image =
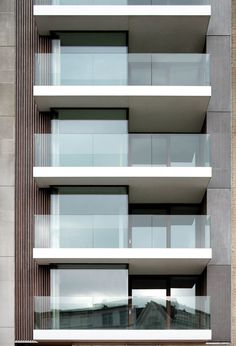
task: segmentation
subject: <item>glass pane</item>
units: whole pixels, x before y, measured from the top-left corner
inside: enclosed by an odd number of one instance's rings
[[[198,165],[199,151],[199,137],[190,135],[190,136],[186,135],[183,137],[180,135],[175,135],[171,136],[170,150],[171,160],[171,166],[180,167],[191,166],[193,167]]]
[[[56,167],[58,166],[63,167],[75,167],[108,166],[128,166],[128,136],[124,134],[80,134],[76,135],[72,134],[51,135],[51,152],[52,165]]]
[[[132,134],[132,136],[130,136],[129,150],[130,150],[129,154],[130,160],[129,160],[131,165],[134,166],[151,165],[152,161],[151,152],[151,136],[143,135],[138,135]]]
[[[111,54],[113,53],[106,54],[78,53],[68,54],[61,54],[60,84],[65,85],[127,85],[127,54]]]
[[[185,215],[181,216],[177,215],[179,216],[171,216],[171,248],[195,248],[196,246],[197,221],[198,221],[195,217],[191,216],[187,216]]]
[[[178,297],[178,303],[182,305],[185,305],[192,309],[196,309],[196,302],[195,298],[196,294],[197,279],[196,278],[186,277],[179,277],[175,278],[171,278],[171,297]]]
[[[114,214],[78,214],[73,215],[65,214],[39,215],[35,215],[35,248],[82,248],[86,247],[91,248],[113,248],[125,248],[129,246],[136,248],[210,248],[210,217],[202,215],[142,215]],[[52,208],[57,208],[57,197],[53,195],[54,202],[52,204]]]
[[[73,297],[73,302],[70,302],[70,298],[62,297],[35,297],[35,324],[34,329],[91,329],[127,329],[170,329],[196,329],[200,330],[205,329],[210,329],[210,302],[209,297],[202,296],[186,298],[185,305],[180,302],[181,297],[169,298],[171,297],[144,296],[140,291],[134,296],[130,297],[126,296],[119,298],[111,297],[101,298],[99,303],[96,297]],[[195,304],[197,308],[191,308]]]
[[[167,307],[167,301],[165,295],[165,290],[148,290],[145,293],[145,290],[137,290],[136,293],[138,295],[133,295],[132,304],[133,302],[133,312],[134,316],[133,316],[135,323],[135,329],[167,329],[167,319],[168,315]],[[154,295],[147,296],[146,293],[152,292],[153,291]],[[134,294],[134,291],[131,292]]]
[[[93,136],[93,166],[128,166],[128,135],[123,135],[114,134],[108,135],[109,134],[104,135],[99,135]]]
[[[127,54],[128,62],[128,72],[129,80],[128,78],[129,85],[151,85],[152,83],[152,67],[151,63],[152,57],[150,54],[129,54],[128,56]]]
[[[110,189],[103,187],[104,194],[101,194],[102,187],[100,190],[100,194],[96,194],[96,189],[94,189],[95,194],[83,194],[83,190],[81,187],[81,194],[51,194],[51,208],[52,212],[55,216],[51,218],[51,247],[64,247],[81,248],[86,247],[90,248],[95,247],[122,247],[127,246],[128,210],[128,196],[125,194],[114,195],[109,193]]]
[[[51,209],[53,214],[66,215],[116,215],[120,214],[122,215],[126,215],[128,210],[128,196],[124,194],[125,195],[99,194],[71,194],[66,194],[51,195]],[[105,192],[107,187],[104,187]],[[109,191],[108,187],[107,191]]]
[[[58,136],[56,135],[52,137],[53,141],[52,145],[53,155],[52,157],[55,165],[63,166],[68,167],[76,165],[84,167],[93,165],[93,137],[90,135],[84,135],[82,134],[78,136],[72,135],[62,135]]]
[[[93,247],[93,220],[86,215],[78,215],[80,216],[72,215],[69,216],[65,215],[61,215],[59,219],[58,226],[60,231],[59,236],[59,246],[65,248],[71,248],[76,247],[81,248],[85,247],[89,248]],[[54,235],[58,234],[54,231]]]
[[[107,297],[123,297],[128,295],[128,270],[114,269],[70,269],[51,269],[51,289],[52,295],[55,291],[61,297],[67,297],[67,301],[73,303],[76,296],[77,297],[90,297],[93,299],[93,303],[99,303]]]
[[[207,65],[206,63],[207,55],[199,54],[152,54],[152,84],[155,85],[208,85],[209,81],[208,78]]]
[[[155,136],[156,135],[152,136],[152,154],[153,158],[152,159],[152,163],[157,166],[168,166],[170,158],[169,157],[169,152],[168,148],[169,144],[169,140],[167,140],[171,137],[165,135],[161,135]]]
[[[94,229],[94,247],[99,248],[119,248],[127,247],[128,239],[128,216],[122,215],[108,215],[104,216],[94,216],[93,219],[95,224]]]
[[[153,217],[152,215],[153,229],[153,247],[156,248],[166,248],[167,246],[167,234],[168,220],[168,216],[163,215],[163,216],[158,215],[154,215]]]
[[[165,248],[167,239],[166,230],[167,225],[166,218],[161,216],[139,215],[135,215],[130,218],[132,226],[132,248]]]
[[[150,216],[146,215],[136,215],[132,217],[131,217],[132,237],[132,247],[135,248],[148,248],[152,247],[152,221]]]
[[[54,166],[54,167],[67,166],[81,167],[110,166],[118,167],[125,166],[162,166],[185,167],[205,167],[210,166],[210,141],[208,135],[180,135],[136,134],[119,134],[115,133],[109,134],[60,134],[56,135],[38,134],[35,135],[35,166]]]
[[[38,53],[35,58],[36,67],[35,72],[35,85],[143,85],[190,86],[210,86],[210,58],[208,54],[147,54],[132,53],[128,54],[127,46],[72,46],[64,46],[57,52],[50,54]]]

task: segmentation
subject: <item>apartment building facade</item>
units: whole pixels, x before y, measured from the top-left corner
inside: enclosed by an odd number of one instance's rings
[[[231,0],[17,0],[0,3],[0,24],[5,32],[0,39],[0,56],[4,57],[0,85],[3,91],[0,112],[3,179],[0,188],[1,221],[3,226],[2,245],[0,252],[1,267],[0,290],[3,307],[0,317],[0,344],[9,345],[118,345],[233,344],[231,318],[233,311],[231,293],[231,136],[232,127],[231,98]]]

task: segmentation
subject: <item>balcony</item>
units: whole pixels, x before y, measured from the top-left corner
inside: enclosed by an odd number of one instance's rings
[[[129,108],[130,131],[135,132],[151,131],[166,132],[200,132],[201,130],[211,95],[210,78],[210,58],[208,54],[97,54],[60,54],[36,54],[35,79],[34,93],[35,99],[41,111],[48,111],[52,108]]]
[[[48,35],[52,31],[58,31],[69,30],[76,31],[80,30],[95,31],[127,31],[129,34],[129,40],[130,52],[141,52],[145,53],[152,52],[169,52],[198,53],[203,51],[209,23],[211,16],[211,8],[209,0],[99,0],[50,0],[36,0],[34,7],[34,15],[39,33],[43,35]]]
[[[37,263],[43,265],[55,263],[129,263],[129,274],[154,274],[158,275],[177,274],[200,274],[212,257],[212,251],[210,247],[210,216],[197,215],[74,215],[35,215],[35,246],[33,252],[33,256]]]
[[[205,296],[165,297],[148,297],[144,296],[122,297],[103,297],[35,297],[35,315],[34,340],[41,341],[109,341],[202,341],[211,340],[210,317],[210,298]]]
[[[35,138],[35,164],[33,172],[35,180],[39,187],[48,187],[52,185],[98,185],[129,186],[129,197],[131,203],[198,203],[202,199],[212,174],[210,163],[210,144],[208,135],[194,135],[134,134],[37,134]]]

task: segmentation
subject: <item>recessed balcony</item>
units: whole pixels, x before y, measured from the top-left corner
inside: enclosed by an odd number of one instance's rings
[[[210,317],[210,300],[207,296],[160,297],[135,296],[129,297],[104,297],[35,297],[35,323],[33,336],[34,340],[41,341],[80,341],[84,342],[103,341],[158,341],[204,341],[211,340]]]
[[[33,173],[35,180],[39,187],[47,187],[55,185],[78,185],[129,186],[129,197],[131,203],[199,203],[202,199],[212,174],[212,170],[210,166],[210,144],[208,135],[196,135],[132,134],[39,134],[35,136],[35,163]]]
[[[201,130],[211,95],[210,78],[210,59],[208,54],[106,54],[100,53],[91,54],[64,53],[60,54],[36,54],[36,61],[34,95],[40,111],[48,111],[52,108],[129,108],[129,117],[130,131],[137,132],[150,131],[167,132],[200,132]]]
[[[211,6],[209,0],[108,0],[68,0],[36,0],[34,3],[34,15],[39,33],[43,35],[50,34],[51,31],[66,30],[79,31],[127,31],[129,35],[130,52],[171,52],[198,53],[203,51],[209,23],[211,16]]]
[[[212,251],[210,247],[210,216],[198,215],[35,215],[35,244],[33,252],[33,256],[37,263],[43,265],[54,263],[122,263],[129,264],[129,274],[148,274],[152,275],[183,274],[200,274],[212,257]]]

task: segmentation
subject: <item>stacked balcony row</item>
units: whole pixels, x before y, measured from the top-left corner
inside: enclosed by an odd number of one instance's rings
[[[39,265],[50,265],[50,297],[35,297],[35,316],[34,339],[38,341],[94,342],[121,341],[202,341],[211,339],[210,302],[204,284],[204,269],[212,258],[210,217],[206,213],[202,200],[212,175],[210,137],[204,133],[204,119],[211,96],[210,69],[210,56],[204,53],[205,38],[211,13],[210,1],[200,0],[117,0],[113,1],[57,0],[34,0],[34,14],[40,34],[52,36],[47,53],[36,53],[35,60],[34,96],[40,110],[51,119],[50,133],[36,134],[34,139],[35,153],[33,173],[37,186],[51,189],[50,215],[35,215],[35,241],[33,256]],[[186,212],[167,213],[163,210],[165,203],[185,206],[190,203],[200,208],[194,215],[189,204]],[[123,125],[116,126],[114,112],[125,113]],[[112,199],[120,194],[122,202],[112,206]],[[69,124],[60,127],[60,119],[74,120]],[[101,119],[114,120],[103,128]],[[112,37],[103,33],[112,32],[117,43],[112,42]],[[103,195],[99,205],[96,192]],[[143,212],[138,211],[141,205],[147,206]],[[74,33],[68,34],[63,31],[71,29]],[[93,35],[100,31],[99,39]],[[95,121],[86,124],[85,119]],[[95,114],[99,108],[101,115]]]

